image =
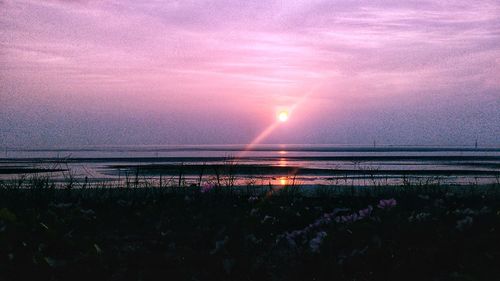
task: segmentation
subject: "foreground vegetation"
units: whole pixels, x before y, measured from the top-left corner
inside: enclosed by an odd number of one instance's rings
[[[48,184],[34,183],[26,188],[4,185],[0,187],[0,280],[155,280],[159,279],[182,280],[500,280],[500,197],[499,186],[458,188],[434,186],[378,187],[360,189],[339,187],[319,188],[305,195],[294,186],[260,191],[212,186],[153,188],[57,188]]]

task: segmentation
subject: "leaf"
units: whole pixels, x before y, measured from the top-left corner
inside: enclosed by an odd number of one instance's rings
[[[95,248],[97,254],[100,255],[102,252],[101,248],[96,244],[94,244],[94,248]]]
[[[231,272],[234,266],[235,262],[233,259],[224,259],[223,262],[223,267],[225,272],[229,275]]]
[[[59,267],[65,265],[65,262],[63,261],[54,259],[49,257],[45,257],[44,259],[47,264],[51,267]]]
[[[223,249],[225,245],[228,240],[228,236],[225,236],[224,240],[222,240],[216,241],[215,246],[215,248],[209,253],[212,255],[213,255],[223,250]]]
[[[17,218],[15,214],[10,211],[10,210],[6,208],[2,208],[0,211],[0,219],[7,221],[14,222],[18,219]]]

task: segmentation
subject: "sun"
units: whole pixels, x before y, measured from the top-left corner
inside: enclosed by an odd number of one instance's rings
[[[289,113],[286,111],[280,111],[277,116],[277,119],[281,122],[285,122],[287,121],[289,117]]]

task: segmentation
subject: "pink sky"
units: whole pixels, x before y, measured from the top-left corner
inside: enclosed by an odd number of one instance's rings
[[[392,144],[473,144],[477,137],[482,144],[499,145],[500,107],[500,1],[231,1],[156,1],[28,0],[0,0],[0,146],[28,145],[33,146],[99,144],[161,144],[248,143],[274,122],[277,109],[291,106],[304,99],[292,114],[288,122],[277,127],[263,142],[272,143],[321,143],[368,144],[374,142]]]

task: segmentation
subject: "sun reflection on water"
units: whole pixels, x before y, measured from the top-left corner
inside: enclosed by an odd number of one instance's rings
[[[288,185],[288,178],[286,177],[280,177],[279,180],[279,184],[283,186]]]

